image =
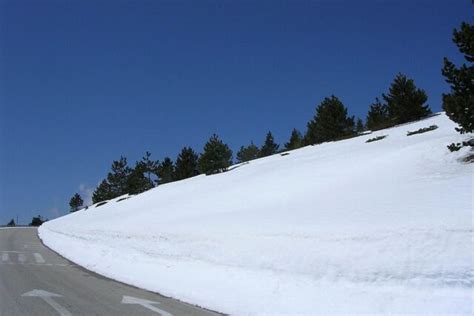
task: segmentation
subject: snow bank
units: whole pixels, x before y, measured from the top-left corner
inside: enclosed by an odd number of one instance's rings
[[[462,163],[458,159],[468,153],[468,147],[451,154],[445,146],[449,143],[465,140],[468,136],[455,133],[454,124],[442,114],[422,121],[376,132],[351,139],[298,149],[285,156],[276,155],[244,164],[224,174],[197,177],[160,186],[142,194],[117,202],[118,198],[96,208],[92,207],[46,223],[40,227],[39,234],[44,243],[76,263],[108,277],[198,305],[230,314],[247,315],[358,313],[428,313],[472,314],[473,248],[473,164]],[[436,130],[407,137],[405,133],[435,124],[440,127]],[[365,140],[387,134],[385,139],[367,144]]]

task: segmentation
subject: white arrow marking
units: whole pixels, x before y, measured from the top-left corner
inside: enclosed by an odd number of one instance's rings
[[[162,310],[152,305],[153,304],[161,304],[158,302],[142,299],[129,296],[123,296],[122,302],[120,303],[125,304],[136,304],[155,312],[163,316],[173,316],[172,314]]]
[[[54,309],[59,315],[64,316],[73,316],[70,312],[60,305],[55,301],[54,301],[53,297],[62,297],[62,295],[57,294],[42,290],[35,289],[31,291],[23,294],[22,296],[27,297],[38,297],[42,299]]]

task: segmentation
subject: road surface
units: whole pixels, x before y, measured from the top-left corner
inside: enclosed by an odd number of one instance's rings
[[[187,315],[219,315],[216,313],[117,282],[100,276],[84,269],[63,258],[43,245],[37,235],[37,228],[0,228],[0,315],[5,316],[23,315],[48,316],[59,315],[63,316],[80,315],[154,315],[170,316]]]

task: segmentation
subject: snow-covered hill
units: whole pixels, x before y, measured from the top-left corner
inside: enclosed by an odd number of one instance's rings
[[[279,154],[250,162],[223,174],[197,177],[164,185],[125,200],[113,200],[102,206],[82,211],[53,220],[40,227],[39,233],[45,244],[78,264],[106,276],[188,302],[230,314],[249,315],[356,313],[442,313],[471,314],[473,298],[473,165],[458,160],[469,153],[468,147],[451,154],[446,144],[468,139],[469,135],[459,135],[454,129],[455,125],[443,114],[425,120],[342,141],[301,148],[283,156]],[[411,136],[406,132],[433,125],[439,126],[437,130]],[[369,143],[365,140],[387,134],[385,139]]]

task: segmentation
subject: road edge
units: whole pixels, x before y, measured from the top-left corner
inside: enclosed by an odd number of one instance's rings
[[[170,299],[189,306],[197,308],[202,309],[209,312],[224,316],[228,316],[230,315],[207,308],[203,307],[199,305],[186,302],[173,297],[163,295],[163,294],[145,289],[140,287],[123,282],[103,275],[91,270],[89,270],[83,266],[65,257],[44,243],[40,236],[38,232],[39,227],[35,227],[36,229],[36,236],[43,246],[45,247],[65,260],[78,268],[99,278],[106,279],[127,286],[154,294],[166,299]]]

